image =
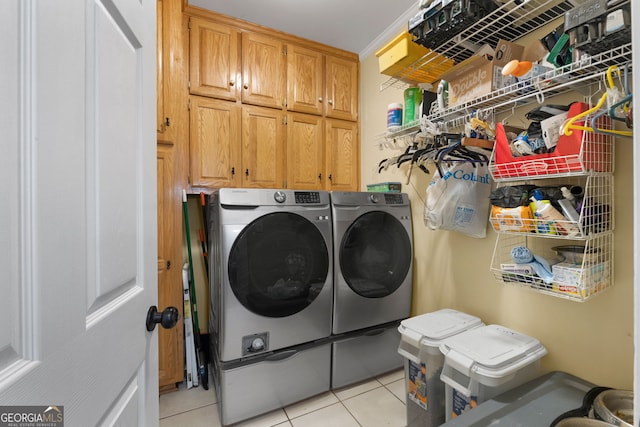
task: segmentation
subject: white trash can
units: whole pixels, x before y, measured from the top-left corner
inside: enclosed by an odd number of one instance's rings
[[[445,422],[445,384],[439,379],[444,363],[444,357],[439,348],[444,339],[455,335],[484,325],[479,318],[451,309],[444,309],[438,311],[421,315],[403,320],[398,328],[401,338],[398,351],[405,359],[404,363],[406,394],[407,427],[422,426],[437,426]]]
[[[439,348],[444,355],[444,365],[441,375],[441,380],[445,383],[446,417],[447,421],[491,398],[537,377],[540,373],[540,359],[547,354],[546,348],[536,339],[499,325],[488,325],[453,336],[444,340]]]

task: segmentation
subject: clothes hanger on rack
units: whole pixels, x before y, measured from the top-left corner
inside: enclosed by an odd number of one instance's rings
[[[598,119],[607,114],[613,119],[627,123],[628,116],[619,117],[615,114],[618,107],[623,107],[623,111],[628,108],[628,105],[632,98],[632,95],[629,90],[628,85],[628,63],[625,67],[625,74],[624,91],[628,94],[623,97],[623,92],[616,87],[613,81],[612,73],[607,72],[607,79],[609,87],[606,93],[607,97],[607,102],[609,107],[593,115],[590,122],[593,132],[600,134],[606,134],[610,135],[630,137],[634,134],[630,131],[602,128],[598,126]],[[618,77],[619,75],[619,68],[618,70]],[[614,70],[610,67],[612,71]]]
[[[607,99],[608,96],[615,96],[617,89],[613,80],[613,72],[621,73],[617,65],[611,65],[605,74],[608,85],[608,89],[602,95],[595,106],[567,120],[562,128],[562,135],[571,136],[574,130],[580,130],[594,132],[594,128],[589,126],[580,125],[574,124],[578,121],[590,115],[592,115],[602,108]]]

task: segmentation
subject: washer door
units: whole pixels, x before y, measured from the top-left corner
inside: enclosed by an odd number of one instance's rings
[[[228,271],[230,287],[236,297],[244,307],[256,314],[269,317],[285,317],[299,312],[312,303],[322,290],[329,272],[329,254],[324,238],[316,226],[302,216],[287,212],[278,212],[265,215],[255,220],[243,229],[233,244],[228,258]]]
[[[411,263],[411,243],[407,232],[399,220],[386,212],[374,211],[362,215],[355,220],[346,231],[343,237],[339,253],[339,261],[342,274],[346,282],[352,290],[361,296],[369,298],[380,298],[390,295],[402,284],[408,273]]]

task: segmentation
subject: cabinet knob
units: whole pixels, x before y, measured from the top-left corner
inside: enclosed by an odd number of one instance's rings
[[[248,167],[245,172],[245,174],[248,178],[249,175],[249,172]]]
[[[318,100],[318,102],[322,103],[323,102],[323,98],[321,97],[319,97]]]
[[[333,105],[333,100],[331,99],[329,99],[328,102],[329,105]]]
[[[246,84],[242,87],[244,87],[244,89],[248,89],[249,88],[248,84]]]
[[[320,180],[322,180],[322,173],[319,173],[318,178]]]
[[[328,180],[329,179],[331,182],[332,180],[332,174],[329,174]]]
[[[235,168],[233,167],[232,166],[231,173],[232,176],[235,175]]]
[[[232,79],[229,83],[229,85],[233,87],[235,83],[234,79],[233,81]]]

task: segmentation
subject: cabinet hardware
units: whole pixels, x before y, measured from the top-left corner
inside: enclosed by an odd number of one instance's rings
[[[235,175],[235,168],[233,167],[232,166],[231,173],[232,176]]]
[[[328,102],[329,105],[333,105],[333,100],[331,99],[329,99]]]
[[[322,180],[322,173],[319,173],[318,178],[320,180]]]
[[[332,183],[332,174],[329,174],[328,180],[329,179]]]
[[[234,80],[231,80],[229,83],[229,85],[233,87],[235,83]]]
[[[165,120],[165,124],[168,128],[170,125],[170,121],[169,117],[166,117]]]
[[[246,84],[242,87],[244,87],[244,89],[248,89],[250,87]]]
[[[245,171],[245,176],[249,177],[247,176],[249,176],[249,172],[248,167]]]
[[[319,97],[318,100],[318,102],[322,103],[323,102],[323,98],[321,97]]]
[[[171,267],[171,262],[169,259],[166,263],[166,268],[168,271]]]

